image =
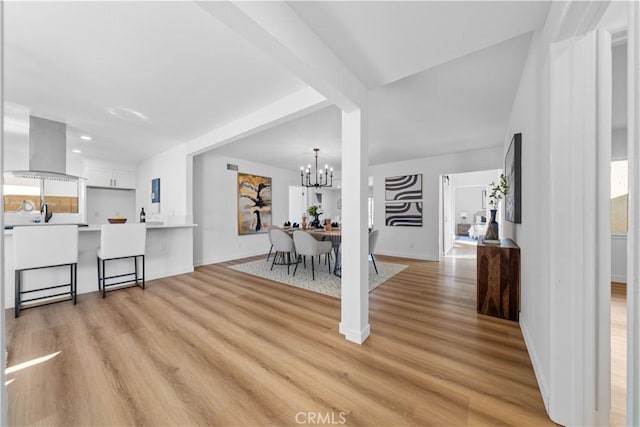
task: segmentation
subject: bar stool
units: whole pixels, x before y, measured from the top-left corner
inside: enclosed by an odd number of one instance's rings
[[[100,246],[97,251],[98,283],[98,289],[102,291],[103,299],[106,295],[106,288],[112,286],[128,283],[135,282],[134,286],[138,285],[140,278],[138,275],[138,257],[142,257],[142,289],[145,289],[145,258],[146,236],[146,224],[139,223],[137,224],[104,224],[101,228]],[[118,260],[127,258],[133,258],[134,262],[134,272],[109,276],[106,275],[106,261]],[[107,283],[108,279],[123,278],[121,277],[134,276],[134,278],[111,283]]]
[[[13,228],[13,239],[15,263],[15,296],[14,317],[18,317],[23,303],[63,296],[68,294],[75,305],[77,292],[78,235],[78,225],[43,225],[41,226],[22,226]],[[27,290],[22,290],[22,275],[23,271],[70,266],[70,282],[65,284]],[[26,299],[22,299],[22,295],[37,292],[66,287],[68,286],[70,291]]]

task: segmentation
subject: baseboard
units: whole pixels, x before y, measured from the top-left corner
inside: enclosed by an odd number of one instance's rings
[[[344,335],[346,340],[353,342],[357,344],[361,344],[369,337],[370,333],[370,325],[368,324],[361,330],[348,329],[344,326],[342,322],[340,322],[339,327],[339,332]]]
[[[194,271],[194,267],[192,265],[191,267],[187,267],[185,268],[172,270],[167,272],[167,273],[160,275],[149,275],[148,274],[144,281],[148,281],[173,276],[184,274],[192,273]]]
[[[380,255],[398,257],[412,259],[431,261],[439,261],[439,257],[434,257],[426,255],[421,255],[413,253],[404,252],[388,251],[384,251],[376,250],[374,255]]]
[[[265,255],[269,252],[262,251],[256,251],[251,253],[231,254],[220,255],[199,260],[195,260],[194,263],[195,266],[200,266],[230,261],[261,255]]]
[[[534,373],[536,377],[547,415],[549,415],[549,390],[547,378],[545,377],[537,354],[535,348],[532,344],[524,316],[523,317],[521,312],[519,323],[530,358],[534,369]]]
[[[626,285],[626,275],[616,275],[612,274],[611,276],[611,280],[612,282],[625,283]]]

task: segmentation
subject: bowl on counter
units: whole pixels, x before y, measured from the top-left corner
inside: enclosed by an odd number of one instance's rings
[[[108,218],[108,222],[112,224],[121,224],[126,223],[127,219],[128,218]]]

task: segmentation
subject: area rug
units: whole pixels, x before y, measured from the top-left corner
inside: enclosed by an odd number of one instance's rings
[[[264,259],[235,265],[228,267],[230,268],[245,273],[279,282],[287,285],[304,289],[319,293],[337,298],[341,297],[341,278],[329,272],[325,263],[315,267],[315,280],[312,280],[312,275],[310,263],[308,260],[306,270],[301,263],[294,277],[293,272],[295,265],[291,265],[291,274],[287,275],[287,269],[286,265],[275,265],[271,272],[271,262]],[[372,262],[369,262],[369,292],[370,292],[409,266],[408,265],[376,261],[379,274],[375,273]]]

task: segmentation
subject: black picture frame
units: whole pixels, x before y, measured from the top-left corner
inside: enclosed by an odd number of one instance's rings
[[[522,133],[516,133],[512,138],[509,148],[506,153],[504,171],[507,182],[509,186],[509,191],[505,198],[505,220],[517,224],[521,224],[521,210],[522,212],[521,199],[522,170],[521,166],[522,148]]]

